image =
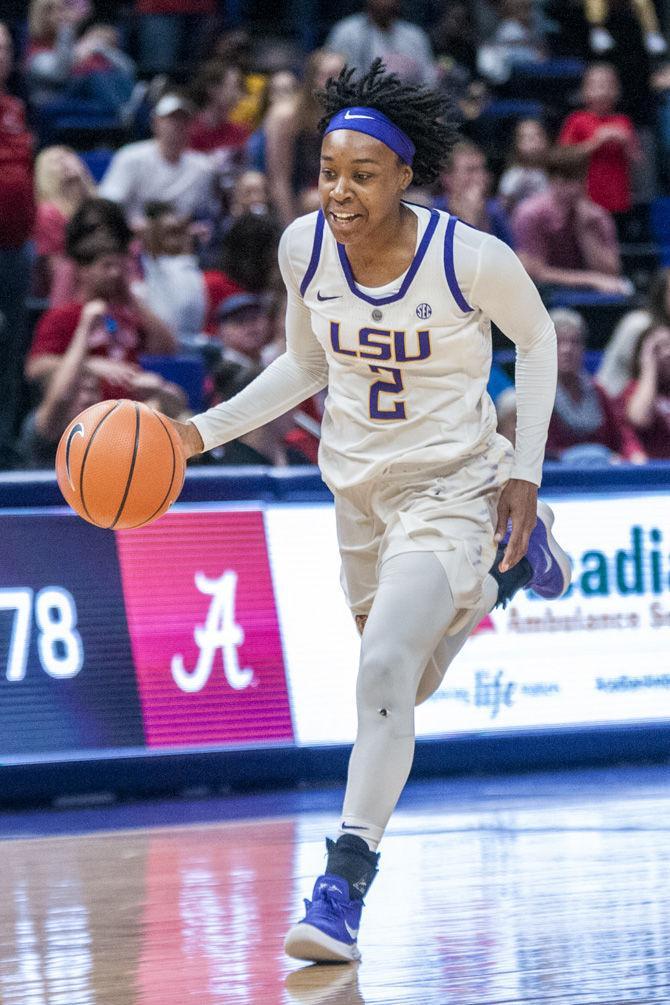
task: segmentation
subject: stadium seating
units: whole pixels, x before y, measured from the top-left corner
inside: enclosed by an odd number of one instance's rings
[[[661,265],[666,266],[670,265],[670,196],[660,196],[653,201],[650,208],[650,220],[652,235],[654,240],[658,246]]]
[[[140,358],[140,363],[145,369],[158,373],[166,379],[180,386],[185,392],[188,398],[189,406],[194,412],[201,412],[205,406],[204,397],[204,389],[205,369],[204,364],[198,357],[184,356],[159,356],[146,354]]]
[[[96,183],[100,182],[110,162],[113,155],[113,150],[108,147],[97,147],[92,149],[79,151],[79,155],[86,165]]]

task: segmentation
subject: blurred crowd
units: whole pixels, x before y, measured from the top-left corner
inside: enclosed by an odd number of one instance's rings
[[[346,64],[364,71],[377,55],[404,79],[442,89],[449,96],[463,135],[434,189],[411,189],[411,200],[444,210],[508,243],[517,251],[551,312],[558,335],[559,384],[547,449],[548,458],[574,464],[640,463],[670,457],[670,61],[666,40],[670,3],[636,0],[434,0],[290,1],[273,7],[244,0],[143,0],[98,4],[90,0],[33,0],[29,4],[0,1],[0,469],[50,466],[64,426],[83,408],[106,397],[134,397],[180,419],[236,394],[284,348],[284,293],[276,262],[280,231],[297,216],[318,208],[319,108],[313,93]],[[201,459],[201,463],[286,465],[316,463],[322,402],[315,397],[279,420]],[[503,434],[514,440],[513,352],[501,333],[494,332],[494,363],[489,384]]]

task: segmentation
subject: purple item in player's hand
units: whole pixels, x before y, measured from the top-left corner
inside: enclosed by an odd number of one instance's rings
[[[555,519],[553,511],[540,499],[538,503],[536,524],[530,536],[526,557],[532,568],[532,578],[526,587],[545,599],[557,599],[565,594],[571,582],[572,568],[569,557],[556,541],[551,530]],[[501,548],[507,545],[511,531],[511,523],[508,528],[501,542]]]

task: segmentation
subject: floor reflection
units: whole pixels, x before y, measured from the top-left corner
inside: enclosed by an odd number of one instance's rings
[[[146,840],[118,846],[115,837],[1,842],[3,867],[0,871],[0,1001],[5,1005],[96,1005],[100,1002],[134,1002],[136,997],[136,975],[142,939],[143,892],[146,863]]]
[[[369,896],[362,929],[360,966],[303,967],[283,957],[281,942],[324,862],[323,834],[333,821],[320,812],[273,820],[0,842],[0,1000],[3,1005],[348,1005],[541,1005],[606,1005],[670,1001],[670,782],[649,788],[637,787],[629,772],[626,783],[554,792],[539,780],[487,788],[474,784],[470,794],[447,783],[423,787],[398,814],[383,846],[383,868]]]
[[[185,1001],[237,1005],[280,1005],[284,1000],[282,984],[285,970],[281,952],[286,904],[281,895],[293,871],[294,829],[293,821],[274,821],[268,824],[231,826],[224,831],[214,828],[157,834],[150,841],[147,862],[144,931],[138,978],[139,1001],[143,1005],[182,1005]]]
[[[365,1005],[359,986],[359,964],[326,966],[309,965],[290,972],[285,979],[285,987],[288,1002],[292,1005]]]

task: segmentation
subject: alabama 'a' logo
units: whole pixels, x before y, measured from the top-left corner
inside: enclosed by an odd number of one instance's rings
[[[194,639],[199,650],[199,656],[193,671],[187,670],[182,654],[173,655],[171,666],[173,680],[184,693],[200,692],[212,674],[216,652],[221,649],[224,674],[229,686],[235,690],[243,690],[252,684],[254,676],[253,669],[239,667],[238,648],[243,644],[245,636],[244,630],[236,621],[235,610],[238,575],[233,571],[227,571],[219,579],[210,579],[200,572],[195,574],[195,585],[201,593],[212,597],[204,625],[194,627]]]

